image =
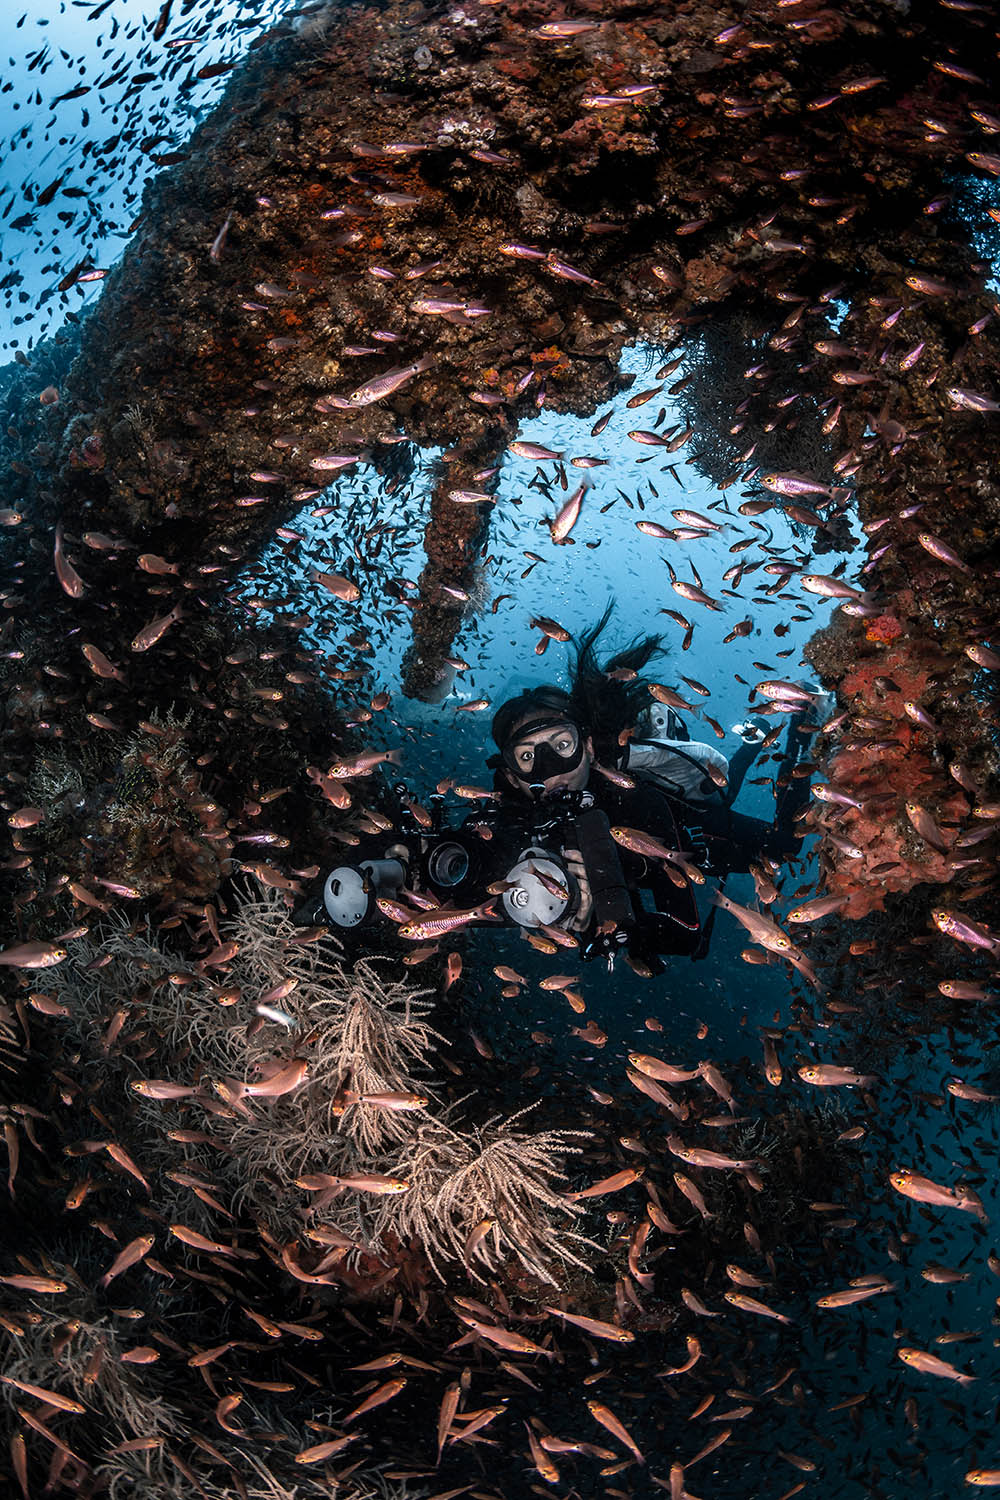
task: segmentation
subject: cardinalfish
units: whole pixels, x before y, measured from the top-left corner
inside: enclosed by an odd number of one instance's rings
[[[373,750],[362,753],[350,760],[334,763],[326,773],[327,777],[335,779],[353,779],[371,775],[376,768],[383,764],[399,765],[402,759],[400,750],[378,751]]]
[[[54,540],[54,565],[58,582],[68,596],[75,600],[81,599],[85,592],[84,581],[65,555],[62,525],[58,524],[55,529]]]
[[[816,1064],[800,1066],[797,1073],[804,1081],[815,1086],[850,1086],[869,1087],[877,1082],[876,1076],[862,1074],[848,1067],[829,1064]]]
[[[937,1183],[920,1174],[907,1169],[900,1169],[890,1174],[889,1181],[893,1188],[902,1195],[920,1203],[942,1207],[950,1207],[972,1213],[985,1223],[987,1218],[982,1202],[972,1189],[964,1185],[951,1187]]]
[[[955,1366],[933,1354],[913,1347],[902,1347],[897,1350],[897,1357],[910,1367],[921,1373],[928,1374],[951,1380],[963,1386],[971,1385],[976,1377],[958,1370]]]
[[[131,651],[138,653],[149,650],[160,641],[167,632],[182,616],[181,606],[174,606],[167,614],[152,620],[140,630],[131,642]]]
[[[459,930],[477,921],[499,920],[493,902],[491,901],[470,909],[460,910],[437,910],[434,915],[407,923],[397,929],[398,935],[409,941],[433,940]]]
[[[771,920],[734,902],[721,891],[714,891],[711,899],[714,904],[721,907],[735,917],[755,941],[774,952],[786,957],[794,954],[798,957],[802,956],[793,946],[790,938]]]
[[[63,962],[68,956],[68,950],[56,944],[42,941],[35,941],[19,944],[0,951],[0,966],[33,969],[48,968]]]
[[[358,408],[384,400],[410,382],[414,377],[431,369],[437,361],[431,356],[424,356],[411,364],[390,370],[358,387],[345,399],[348,408]]]
[[[319,1173],[312,1173],[296,1179],[296,1185],[308,1191],[320,1191],[330,1188],[341,1188],[383,1196],[403,1193],[409,1191],[410,1183],[404,1180],[374,1173],[349,1173],[338,1175]]]

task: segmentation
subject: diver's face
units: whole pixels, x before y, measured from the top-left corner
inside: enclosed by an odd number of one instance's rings
[[[579,728],[567,720],[522,732],[514,730],[504,754],[507,775],[512,784],[525,791],[539,783],[543,786],[542,797],[548,798],[564,790],[577,790],[586,787],[593,756],[592,738],[583,737]],[[566,769],[560,769],[559,762],[566,762]]]

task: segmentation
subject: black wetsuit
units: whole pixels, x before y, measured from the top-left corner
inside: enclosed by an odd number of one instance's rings
[[[669,755],[680,754],[672,769],[690,787],[699,783],[690,770],[703,764],[685,753],[680,735],[665,759],[653,768],[627,770],[632,785],[618,785],[594,768],[584,792],[538,802],[511,785],[497,756],[491,762],[497,801],[468,816],[457,830],[439,822],[430,833],[398,805],[392,840],[404,839],[415,850],[408,879],[415,889],[427,888],[441,902],[470,907],[484,900],[488,886],[514,867],[526,851],[579,849],[587,867],[596,910],[589,935],[592,942],[611,929],[630,932],[629,951],[655,965],[659,954],[704,954],[711,928],[711,916],[702,924],[694,889],[679,867],[657,857],[646,857],[609,836],[609,825],[648,835],[712,877],[748,870],[752,860],[766,857],[783,863],[797,854],[802,836],[793,821],[810,794],[808,776],[793,777],[794,751],[787,755],[777,778],[777,814],[773,823],[733,812],[731,805],[758,750],[757,744],[740,746],[729,763],[729,784],[723,793],[704,773],[697,798],[670,777]],[[388,834],[363,841],[344,864],[353,868],[385,859]],[[325,919],[324,887],[315,889],[295,914],[295,921],[308,925]],[[588,805],[605,815],[608,823],[583,817]],[[793,717],[788,741],[795,746],[797,722]],[[353,929],[341,926],[345,941]]]
[[[706,776],[700,802],[672,792],[662,777],[636,768],[627,772],[636,783],[631,787],[617,786],[593,769],[585,791],[611,824],[646,833],[670,848],[675,848],[711,877],[749,871],[750,863],[763,857],[782,862],[796,857],[803,837],[793,821],[809,797],[809,777],[793,777],[794,753],[786,755],[776,781],[776,815],[773,823],[733,811],[731,804],[759,750],[758,744],[742,745],[730,761],[729,784],[723,792]],[[650,961],[663,954],[699,956],[707,950],[711,918],[701,921],[693,888],[683,879],[673,880],[662,860],[647,859],[619,846],[622,869],[632,902],[635,924],[629,952]],[[497,766],[495,786],[502,798],[501,807],[522,816],[545,809],[514,788]],[[797,722],[790,725],[789,743],[794,744]]]
[[[797,855],[803,837],[794,820],[809,799],[809,776],[793,776],[794,756],[786,755],[776,778],[776,811],[772,822],[733,811],[732,805],[759,750],[758,744],[742,745],[730,760],[728,786],[724,789],[717,788],[706,775],[704,785],[705,799],[697,801],[671,794],[668,787],[663,788],[679,826],[688,832],[692,841],[707,850],[707,868],[717,875],[749,871],[750,862],[764,857],[783,862]]]

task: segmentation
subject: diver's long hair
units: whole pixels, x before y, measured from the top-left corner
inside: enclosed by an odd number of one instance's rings
[[[612,597],[598,622],[574,639],[575,659],[570,672],[570,700],[574,719],[592,735],[597,760],[613,766],[622,755],[618,737],[625,728],[634,725],[641,714],[651,704],[647,681],[640,676],[626,682],[609,678],[608,674],[623,669],[640,673],[655,656],[667,655],[662,636],[653,634],[635,638],[630,644],[599,666],[596,653],[597,643],[611,618],[616,604]]]

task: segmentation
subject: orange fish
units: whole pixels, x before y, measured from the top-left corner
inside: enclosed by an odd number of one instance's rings
[[[445,1443],[450,1432],[458,1407],[461,1395],[461,1386],[459,1382],[453,1382],[447,1387],[442,1400],[437,1427],[437,1437],[438,1447],[436,1463],[440,1464],[441,1457]]]
[[[318,1191],[334,1187],[350,1188],[359,1191],[365,1191],[383,1195],[390,1195],[407,1191],[411,1185],[403,1180],[372,1173],[356,1173],[339,1176],[317,1173],[306,1175],[295,1180],[296,1185],[310,1191]]]
[[[607,1178],[603,1179],[587,1188],[565,1195],[573,1201],[581,1199],[596,1197],[619,1190],[633,1183],[641,1176],[644,1169],[627,1168],[620,1171]]]
[[[147,1192],[151,1191],[149,1183],[128,1153],[121,1146],[114,1142],[106,1142],[103,1149],[121,1166],[138,1180],[145,1188]]]
[[[701,1069],[685,1070],[650,1055],[629,1052],[628,1059],[632,1067],[646,1076],[669,1083],[679,1083],[689,1081],[701,1075]]]
[[[687,1163],[706,1168],[731,1169],[742,1170],[751,1167],[756,1164],[750,1160],[732,1158],[720,1153],[705,1148],[695,1147],[685,1147],[676,1135],[671,1134],[666,1137],[666,1144],[671,1153]]]
[[[793,1320],[785,1315],[777,1312],[758,1300],[742,1293],[732,1292],[727,1292],[723,1294],[725,1300],[734,1306],[744,1311],[764,1316],[787,1325],[791,1325]]]
[[[804,1081],[815,1086],[851,1086],[870,1087],[878,1081],[874,1075],[863,1075],[848,1067],[826,1064],[800,1066],[797,1071],[799,1076]]]
[[[631,1084],[654,1101],[666,1107],[677,1118],[682,1120],[687,1118],[689,1114],[688,1106],[673,1099],[667,1091],[653,1079],[628,1067],[625,1074]]]
[[[816,1299],[816,1306],[823,1308],[836,1308],[853,1305],[856,1303],[892,1290],[895,1284],[886,1280],[865,1286],[851,1287],[835,1292],[826,1294]]]
[[[84,656],[95,675],[101,678],[125,682],[124,673],[110,661],[108,657],[95,646],[90,643],[84,643],[81,648]]]
[[[676,1171],[673,1175],[675,1184],[683,1195],[688,1199],[702,1217],[707,1219],[715,1216],[708,1208],[703,1195],[697,1187],[687,1176]]]
[[[269,1077],[255,1083],[239,1085],[240,1094],[256,1097],[275,1098],[284,1096],[299,1086],[307,1076],[308,1064],[305,1059],[293,1059],[289,1064],[274,1073]]]
[[[595,1419],[619,1441],[623,1443],[634,1456],[638,1462],[645,1463],[644,1457],[636,1444],[624,1426],[609,1408],[593,1400],[588,1400],[587,1405]]]
[[[35,1415],[26,1409],[18,1406],[14,1408],[22,1420],[30,1427],[44,1437],[60,1452],[77,1464],[82,1472],[87,1471],[87,1466],[81,1458],[50,1428]],[[28,1492],[26,1482],[22,1487],[26,1496]],[[15,1461],[17,1462],[17,1449],[15,1449]]]
[[[528,1423],[525,1423],[531,1456],[539,1475],[550,1484],[558,1483],[560,1479],[559,1469],[541,1446]]]
[[[475,921],[486,920],[495,917],[495,910],[491,901],[470,909],[444,912],[437,915],[408,923],[398,928],[398,936],[410,941],[432,940],[462,928]]]
[[[446,961],[445,981],[442,993],[447,993],[461,975],[463,968],[461,954],[454,952],[449,954]]]
[[[9,948],[0,950],[0,965],[30,969],[51,967],[63,961],[68,955],[66,949],[50,942],[34,941],[15,945]]]
[[[238,1392],[229,1394],[221,1398],[215,1409],[215,1417],[221,1427],[227,1432],[234,1435],[240,1435],[244,1429],[228,1421],[229,1414],[244,1400],[242,1393]]]
[[[57,1409],[77,1414],[85,1413],[87,1408],[79,1402],[61,1394],[26,1382],[7,1375],[0,1375],[0,1381],[13,1387]]]
[[[301,1451],[295,1455],[295,1462],[304,1465],[308,1465],[322,1461],[340,1451],[348,1444],[357,1440],[360,1434],[350,1434],[318,1444]]]
[[[358,585],[352,580],[340,574],[320,571],[312,569],[309,575],[313,582],[320,584],[341,601],[352,603],[361,598],[361,591]]]
[[[169,628],[181,618],[181,607],[177,605],[165,615],[154,619],[141,628],[131,643],[130,649],[137,654],[150,649],[163,637]]]
[[[688,1358],[682,1365],[657,1372],[657,1376],[671,1376],[686,1373],[693,1368],[701,1356],[701,1348],[700,1341],[692,1335],[688,1335],[686,1340],[688,1349]]]
[[[196,1086],[187,1086],[160,1079],[142,1079],[133,1081],[129,1086],[137,1093],[148,1098],[162,1100],[175,1100],[189,1097],[198,1091]]]
[[[0,1283],[10,1286],[16,1289],[41,1293],[60,1293],[67,1290],[68,1283],[49,1277],[37,1275],[17,1274],[0,1277]]]
[[[583,499],[587,491],[587,486],[582,483],[563,505],[555,516],[549,523],[551,538],[555,544],[566,544],[569,536],[579,517]]]
[[[414,1092],[382,1091],[359,1096],[356,1102],[360,1104],[368,1104],[374,1107],[396,1111],[410,1111],[424,1108],[428,1102],[428,1097]]]
[[[63,535],[61,523],[55,527],[54,552],[54,566],[59,584],[68,596],[74,599],[80,599],[85,591],[85,586],[82,578],[65,556],[63,545]]]
[[[633,1333],[617,1325],[581,1315],[573,1314],[559,1308],[546,1305],[544,1310],[551,1315],[562,1318],[566,1321],[597,1337],[619,1342],[632,1342],[635,1337]]]
[[[356,1407],[343,1418],[343,1426],[364,1413],[373,1409],[391,1400],[403,1390],[408,1383],[408,1379],[404,1377],[398,1377],[381,1385]]]
[[[976,1214],[984,1223],[988,1220],[978,1196],[969,1189],[962,1187],[954,1188],[935,1183],[929,1179],[905,1168],[890,1174],[889,1181],[897,1192],[916,1201],[935,1206],[952,1207]]]
[[[554,1351],[545,1348],[531,1340],[513,1331],[492,1324],[484,1323],[466,1314],[459,1314],[462,1318],[481,1338],[511,1352],[530,1354],[542,1354],[551,1358]]]
[[[180,572],[178,565],[167,560],[158,555],[152,554],[140,554],[137,558],[137,567],[150,574],[163,576],[170,575],[176,575]]]
[[[179,1224],[172,1224],[167,1227],[169,1233],[193,1249],[209,1253],[241,1258],[256,1258],[253,1252],[240,1250],[228,1245],[210,1239],[196,1231]]]
[[[897,1350],[897,1356],[906,1364],[922,1373],[926,1373],[955,1381],[964,1386],[973,1383],[976,1377],[963,1373],[951,1364],[928,1352],[911,1347],[902,1347]]]
[[[155,1244],[155,1235],[148,1235],[135,1238],[122,1250],[112,1263],[107,1272],[101,1277],[99,1285],[106,1288],[113,1279],[145,1257]]]

